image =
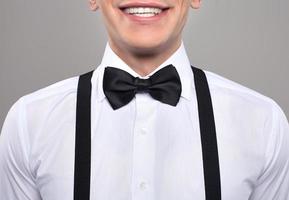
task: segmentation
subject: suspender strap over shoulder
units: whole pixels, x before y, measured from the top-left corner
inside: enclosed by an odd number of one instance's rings
[[[214,117],[211,97],[207,79],[205,74],[202,70],[192,66],[192,69],[194,73],[194,77],[196,92],[198,103],[199,122],[201,135],[203,162],[204,175],[205,187],[206,200],[221,200],[221,187],[220,178],[219,163],[217,141],[216,134]]]
[[[75,149],[75,158],[74,181],[74,200],[90,200],[90,182],[91,160],[91,83],[92,71],[79,77],[77,98],[76,121]]]
[[[192,70],[194,74],[194,78],[198,105],[199,120],[201,137],[203,160],[204,176],[206,200],[221,200],[221,190],[220,175],[217,142],[214,117],[211,97],[206,75],[202,70],[192,66]],[[74,200],[90,200],[90,184],[91,162],[91,79],[93,72],[89,72],[80,76],[78,86],[77,100],[76,117],[75,155],[74,184]]]

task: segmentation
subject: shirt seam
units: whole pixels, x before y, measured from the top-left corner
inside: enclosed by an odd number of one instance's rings
[[[19,127],[23,127],[21,128],[19,128],[19,134],[21,138],[25,137],[25,134],[28,138],[22,143],[27,145],[23,145],[23,148],[27,149],[24,151],[25,157],[26,167],[27,165],[29,173],[30,177],[33,179],[34,187],[36,184],[36,180],[32,172],[31,165],[30,167],[31,153],[31,144],[28,135],[27,118],[26,112],[24,110],[24,106],[25,102],[24,98],[21,98],[19,104],[20,102],[19,115]],[[35,186],[34,188],[36,188]]]

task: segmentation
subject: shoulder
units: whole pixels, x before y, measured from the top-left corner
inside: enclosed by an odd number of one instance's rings
[[[36,137],[43,137],[48,134],[49,131],[52,132],[53,128],[60,126],[65,126],[69,124],[73,124],[75,118],[77,95],[78,84],[80,75],[78,75],[62,80],[23,96],[16,101],[10,109],[4,123],[4,126],[8,127],[6,132],[12,132],[10,131],[16,124],[18,128],[18,134],[32,141],[37,141]],[[47,130],[46,132],[43,130]]]
[[[14,110],[14,115],[17,115],[22,127],[27,126],[28,129],[32,127],[34,128],[42,124],[49,119],[56,119],[58,115],[62,115],[64,117],[69,116],[69,112],[73,112],[75,109],[77,92],[79,76],[78,75],[65,79],[57,82],[45,87],[23,96],[17,100],[11,108],[8,114]],[[63,113],[67,113],[64,116]]]
[[[29,124],[34,127],[37,126],[52,116],[55,116],[56,112],[59,112],[59,110],[66,110],[71,109],[75,105],[79,76],[76,76],[59,81],[41,89],[35,91],[19,98],[17,102],[12,106],[11,110],[16,106],[18,111],[16,114],[20,117],[22,124],[26,126]]]
[[[260,107],[260,106],[269,109],[273,107],[279,107],[275,100],[270,97],[263,94],[241,84],[229,79],[211,71],[203,70],[205,72],[211,92],[216,96],[221,98],[224,100],[231,100],[231,102],[234,100],[241,105],[248,105]]]
[[[56,103],[60,103],[61,101],[65,101],[68,99],[74,98],[76,100],[75,98],[77,94],[79,80],[81,76],[88,75],[89,73],[89,79],[92,74],[95,74],[99,72],[98,68],[96,68],[92,71],[83,72],[82,74],[73,76],[54,83],[48,86],[44,87],[26,95],[23,96],[15,103],[20,102],[24,105],[28,106],[30,105],[37,106],[41,106],[42,103],[51,104]]]
[[[288,160],[289,130],[289,126],[287,118],[284,112],[280,106],[275,100],[256,91],[233,81],[212,72],[204,70],[207,78],[211,93],[213,105],[217,112],[213,113],[220,117],[216,119],[226,120],[223,124],[233,124],[241,130],[248,130],[248,138],[256,137],[260,143],[260,148],[264,150],[265,154],[266,165],[269,166],[270,162],[276,154],[280,154],[282,162]],[[246,131],[242,131],[242,135],[246,135]],[[276,149],[281,150],[277,153]]]
[[[29,105],[30,104],[35,104],[43,102],[57,102],[63,100],[72,96],[76,97],[77,93],[79,78],[82,76],[86,76],[86,78],[91,78],[91,75],[96,76],[94,77],[96,80],[99,74],[100,68],[101,67],[94,67],[93,70],[88,71],[83,73],[57,82],[45,87],[35,91],[20,98],[19,101],[21,101],[25,104]],[[93,76],[92,78],[92,82],[94,81]]]
[[[215,73],[208,71],[204,70],[207,78],[211,93],[214,110],[219,112],[215,114],[218,115],[222,118],[225,116],[232,120],[236,119],[238,123],[244,122],[259,127],[260,129],[267,130],[268,134],[276,126],[283,124],[288,124],[288,121],[284,112],[280,105],[272,98],[262,94],[252,89],[231,80]]]
[[[28,127],[38,127],[40,123],[45,121],[53,109],[65,101],[65,104],[71,100],[67,101],[66,97],[70,95],[75,93],[77,89],[78,77],[73,77],[58,82],[46,87],[26,95],[18,99],[13,105],[10,109],[5,119],[1,133],[4,137],[11,138],[14,140],[21,141],[25,147],[28,143],[28,134],[26,134]]]
[[[31,103],[44,101],[50,99],[57,99],[77,92],[77,88],[79,76],[75,76],[75,77],[68,78],[45,87],[35,91],[20,98],[20,100],[26,103],[27,104],[31,104]]]

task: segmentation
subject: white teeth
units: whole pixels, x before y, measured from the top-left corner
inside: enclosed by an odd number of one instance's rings
[[[156,15],[157,14],[149,13],[144,13],[140,14],[136,13],[137,14],[132,14],[134,15],[142,17],[151,17]]]
[[[158,8],[142,7],[132,7],[128,8],[125,8],[124,11],[126,13],[138,16],[145,17],[149,17],[154,16],[162,12],[162,9]]]

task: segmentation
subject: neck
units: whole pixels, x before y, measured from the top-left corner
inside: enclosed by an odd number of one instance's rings
[[[165,61],[179,48],[181,44],[181,40],[179,40],[173,45],[158,48],[158,49],[147,49],[125,48],[120,48],[112,43],[114,42],[109,41],[110,46],[115,53],[131,68],[142,77],[146,76],[156,69],[159,66]],[[122,49],[126,49],[125,51]]]

